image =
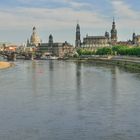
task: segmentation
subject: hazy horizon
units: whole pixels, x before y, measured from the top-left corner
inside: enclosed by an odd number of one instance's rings
[[[140,11],[139,9],[140,1],[134,0],[133,1],[129,0],[102,0],[98,1],[94,0],[86,0],[88,1],[80,0],[54,0],[50,1],[46,0],[5,0],[1,0],[0,5],[0,20],[1,18],[0,27],[0,42],[9,42],[16,43],[20,44],[25,42],[31,35],[33,26],[36,26],[38,34],[43,42],[48,42],[48,37],[51,33],[54,37],[54,41],[58,42],[62,42],[67,41],[74,45],[75,39],[75,29],[78,20],[81,28],[81,39],[86,36],[86,34],[95,36],[98,35],[104,35],[105,31],[110,32],[112,25],[112,20],[115,16],[116,26],[118,33],[118,40],[126,40],[131,39],[132,35],[134,31],[138,34],[140,33]]]

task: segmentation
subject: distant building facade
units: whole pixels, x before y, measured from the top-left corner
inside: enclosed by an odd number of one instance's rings
[[[92,47],[90,48],[94,47],[93,48],[105,47],[109,47],[110,46],[109,43],[109,39],[105,36],[89,36],[87,35],[83,40],[82,47]]]
[[[120,45],[123,45],[133,47],[139,47],[140,45],[140,35],[136,35],[135,31],[132,35],[132,39],[130,39],[126,41],[121,41],[116,44]]]
[[[131,47],[139,47],[140,45],[140,35],[136,35],[135,31],[132,35],[132,39],[130,39],[126,41],[121,41],[117,42],[117,45],[121,45]]]
[[[40,38],[37,34],[36,31],[36,27],[33,27],[33,31],[31,36],[29,41],[29,38],[27,41],[27,45],[25,46],[28,46],[24,48],[24,50],[25,52],[25,48],[27,50],[33,50],[42,54],[45,53],[49,54],[53,56],[61,57],[68,56],[72,55],[74,53],[75,49],[72,45],[66,42],[58,43],[53,41],[53,37],[51,34],[49,37],[48,43],[42,43]]]
[[[48,53],[50,55],[60,57],[70,56],[73,55],[73,54],[75,50],[75,48],[70,44],[66,42],[62,43],[53,42],[53,36],[51,35],[50,34],[48,43],[40,43],[38,47],[38,52],[42,53],[42,54],[44,53]]]
[[[0,45],[0,51],[13,52],[15,52],[17,50],[18,46],[14,44],[4,44],[6,43]]]
[[[128,41],[121,41],[117,42],[118,47],[119,45],[124,46],[128,46],[128,47],[132,46],[132,41],[130,40],[126,40]]]
[[[76,36],[75,47],[77,48],[81,47],[86,48],[91,48],[93,51],[93,47],[95,50],[96,48],[105,47],[109,47],[117,43],[117,31],[115,23],[115,20],[113,19],[112,27],[111,32],[111,37],[109,33],[109,32],[106,31],[104,35],[102,36],[88,36],[87,34],[87,36],[83,38],[83,42],[81,42],[80,26],[81,25],[77,24],[76,29]]]
[[[132,38],[132,44],[136,46],[140,46],[140,35],[135,35],[137,34],[133,33]]]

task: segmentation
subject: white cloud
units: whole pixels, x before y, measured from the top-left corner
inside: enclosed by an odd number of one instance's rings
[[[118,17],[127,18],[132,18],[132,19],[140,17],[139,16],[140,12],[133,10],[131,6],[127,3],[122,0],[115,0],[111,1],[111,2],[114,9],[114,14],[118,16]]]
[[[72,8],[78,8],[76,9],[83,8],[91,8],[92,7],[91,4],[84,2],[78,2],[71,0],[63,0],[58,2],[63,3],[69,4]]]
[[[96,12],[92,12],[88,10],[75,10],[75,9],[71,7],[67,8],[68,7],[62,8],[54,8],[56,9],[48,8],[32,8],[16,7],[18,8],[10,9],[6,9],[0,10],[0,20],[1,18],[0,26],[0,30],[7,30],[5,31],[15,30],[20,33],[21,32],[22,37],[23,35],[22,30],[23,32],[23,30],[28,32],[29,36],[26,34],[26,38],[23,38],[23,40],[30,36],[31,31],[33,26],[36,26],[38,30],[40,30],[44,33],[39,32],[39,34],[41,34],[44,36],[43,41],[44,41],[47,35],[43,31],[49,32],[53,32],[57,38],[61,38],[65,40],[73,42],[75,38],[75,28],[77,20],[79,20],[81,27],[81,32],[87,31],[86,32],[86,33],[82,34],[82,36],[86,34],[89,30],[92,34],[92,29],[95,36],[96,34],[97,33],[93,30],[95,29],[101,29],[99,30],[104,29],[104,31],[100,34],[103,35],[108,26],[111,27],[110,23],[105,19],[100,14]],[[8,33],[11,34],[15,34],[13,33]]]
[[[135,29],[136,33],[140,34],[140,27],[139,29],[140,21],[140,11],[138,11],[134,10],[131,4],[130,3],[126,3],[125,0],[112,0],[111,2],[113,9],[114,15],[116,19],[116,21],[118,32],[119,40],[124,40],[131,39],[132,34]]]
[[[12,9],[0,11],[0,17],[1,21],[0,23],[0,27],[7,28],[13,28],[30,27],[35,24],[43,28],[46,27],[54,29],[66,28],[73,27],[77,20],[78,20],[84,25],[82,26],[95,27],[100,27],[106,22],[102,17],[101,15],[97,13],[93,13],[89,11],[78,11],[74,10],[71,8],[58,8],[54,9],[42,8],[14,8],[16,9]]]
[[[109,15],[99,13],[98,11],[92,11],[88,10],[85,8],[83,8],[83,6],[87,7],[93,6],[83,2],[79,3],[75,1],[71,0],[52,0],[52,1],[70,5],[68,7],[52,8],[31,8],[19,7],[8,9],[1,9],[0,12],[0,20],[1,18],[0,26],[0,30],[20,30],[18,31],[25,29],[25,30],[30,32],[32,27],[35,26],[41,30],[41,31],[48,30],[51,32],[58,34],[63,38],[60,34],[61,34],[63,30],[63,36],[65,37],[64,33],[74,38],[75,29],[76,21],[79,20],[81,26],[81,30],[82,34],[84,32],[83,36],[87,33],[91,34],[92,35],[99,35],[97,34],[103,35],[105,30],[110,30],[111,28],[111,24]],[[127,34],[130,33],[135,29],[138,33],[139,32],[139,28],[140,22],[139,18],[140,12],[138,11],[133,10],[130,5],[124,2],[124,0],[112,0],[114,1],[110,1],[112,5],[114,13],[114,15],[117,19],[116,20],[116,24],[118,32],[118,35],[120,40],[131,37],[131,34]],[[35,0],[23,1],[25,0],[20,0],[19,1],[27,2],[31,3]],[[49,1],[47,0],[40,0],[43,1]],[[79,8],[81,10],[76,10]],[[70,30],[71,33],[69,33]]]
[[[34,5],[36,3],[45,3],[46,4],[52,2],[59,4],[64,4],[72,8],[78,9],[81,8],[91,8],[91,4],[84,2],[77,2],[74,0],[50,0],[52,1],[48,0],[39,0],[41,1],[35,0],[19,0],[17,1],[23,4]]]

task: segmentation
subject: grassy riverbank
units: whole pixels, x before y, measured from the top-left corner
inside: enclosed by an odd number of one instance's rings
[[[2,69],[9,68],[12,64],[8,62],[4,62],[0,61],[0,69]]]

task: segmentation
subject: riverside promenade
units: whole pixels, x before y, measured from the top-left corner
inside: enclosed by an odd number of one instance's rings
[[[80,61],[85,62],[89,61],[88,62],[100,63],[109,65],[113,65],[120,66],[126,68],[127,68],[138,71],[139,73],[140,71],[140,57],[136,57],[122,56],[102,56],[95,55],[91,56],[83,56],[79,58],[75,59],[75,61]]]
[[[0,61],[0,69],[3,69],[8,68],[12,65],[8,62],[6,62]]]

